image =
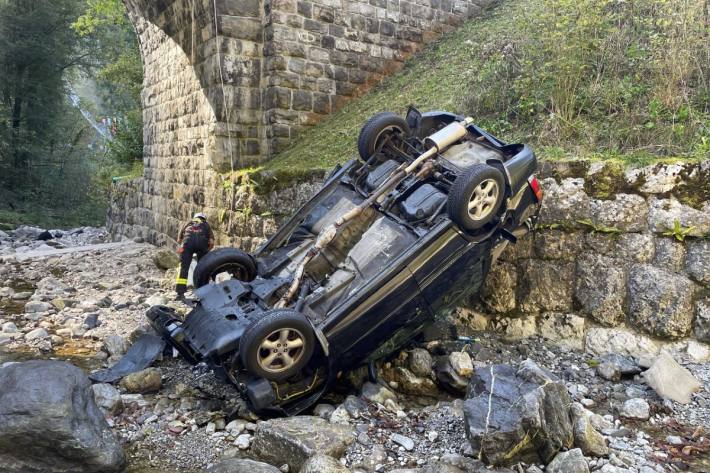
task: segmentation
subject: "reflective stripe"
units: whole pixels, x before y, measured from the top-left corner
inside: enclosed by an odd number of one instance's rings
[[[184,284],[186,285],[188,281],[187,280],[186,278],[180,278],[179,275],[176,279],[176,283],[179,284]]]

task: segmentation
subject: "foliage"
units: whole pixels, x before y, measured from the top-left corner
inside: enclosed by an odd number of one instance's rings
[[[87,0],[86,5],[86,11],[72,25],[75,30],[82,36],[87,36],[96,33],[97,29],[107,26],[124,26],[128,24],[125,7],[121,0]]]
[[[423,110],[442,109],[472,115],[480,125],[509,141],[522,141],[534,145],[539,157],[558,160],[572,156],[619,160],[639,165],[672,158],[698,159],[710,157],[710,34],[706,1],[636,0],[504,0],[482,17],[473,19],[408,61],[404,69],[301,135],[295,144],[265,165],[268,169],[297,171],[328,168],[351,157],[359,129],[368,117],[386,108],[402,114],[410,103]]]
[[[589,228],[592,234],[599,233],[609,234],[614,235],[619,235],[623,231],[615,227],[607,226],[599,224],[595,224],[591,219],[583,219],[576,221],[579,223]]]
[[[693,232],[695,228],[694,226],[688,227],[683,227],[680,222],[680,221],[676,219],[673,224],[673,227],[662,233],[665,236],[672,236],[677,240],[681,242],[685,241],[685,238]]]
[[[127,173],[142,156],[142,129],[139,98],[142,70],[134,32],[125,18],[125,9],[120,1],[88,0],[5,0],[0,2],[0,224],[5,226],[26,223],[53,226],[65,226],[102,223],[105,214],[107,182],[106,171]],[[108,156],[104,156],[105,140],[94,130],[91,118],[82,116],[85,110],[95,106],[76,96],[74,85],[93,75],[98,83],[98,92],[106,109],[114,111],[117,118],[116,138],[109,148]],[[120,7],[122,19],[107,10],[107,6]],[[96,19],[89,22],[88,12],[94,14]]]

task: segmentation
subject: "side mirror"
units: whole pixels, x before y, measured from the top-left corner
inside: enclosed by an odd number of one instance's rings
[[[422,114],[412,105],[410,105],[407,112],[405,121],[406,120],[407,124],[412,132],[416,136],[421,125],[422,119]]]

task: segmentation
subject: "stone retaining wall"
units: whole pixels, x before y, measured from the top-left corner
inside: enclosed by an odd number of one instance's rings
[[[676,340],[691,337],[710,343],[710,176],[710,160],[701,164],[659,165],[625,172],[618,166],[578,162],[545,164],[541,173],[545,197],[540,216],[541,230],[506,251],[492,270],[482,292],[482,297],[459,314],[466,323],[503,332],[513,339],[537,333],[565,345],[580,348],[586,343],[591,352],[605,350],[604,344],[625,339],[658,348],[653,339]],[[640,332],[650,338],[628,337],[630,332]]]
[[[545,194],[539,231],[507,249],[493,268],[479,299],[468,301],[465,308],[458,312],[459,322],[464,326],[501,331],[512,339],[538,333],[564,345],[580,349],[585,343],[598,352],[611,342],[628,343],[630,333],[644,333],[649,339],[632,338],[650,351],[658,347],[654,339],[675,340],[691,337],[710,343],[710,160],[697,164],[659,165],[627,171],[617,165],[572,161],[544,163],[539,174]],[[237,244],[249,251],[270,234],[277,225],[316,191],[323,175],[304,176],[298,184],[290,185],[284,177],[261,176],[257,194],[252,186],[242,183],[232,200],[234,211],[219,211],[220,206],[230,201],[231,194],[216,183],[206,192],[210,219],[217,229],[221,244]],[[108,226],[114,234],[140,235],[158,243],[173,242],[166,234],[177,231],[179,221],[171,219],[158,223],[136,200],[138,182],[117,185]],[[186,205],[165,200],[166,207]],[[165,228],[164,234],[153,228]]]

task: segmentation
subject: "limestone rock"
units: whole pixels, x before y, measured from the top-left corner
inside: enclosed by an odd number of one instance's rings
[[[131,393],[144,393],[157,392],[160,388],[162,382],[160,368],[147,368],[145,369],[125,376],[120,382],[120,386],[128,392]]]
[[[587,330],[585,342],[585,350],[594,355],[617,354],[628,356],[637,359],[650,356],[654,357],[659,352],[660,348],[657,343],[648,337],[625,329],[617,328],[610,328],[592,327]]]
[[[635,362],[624,356],[614,353],[610,353],[602,357],[603,363],[609,364],[614,366],[616,370],[618,370],[620,376],[632,376],[641,373],[641,369]]]
[[[699,381],[686,369],[677,363],[669,353],[662,351],[660,355],[656,358],[651,367],[646,371],[642,375],[646,383],[653,388],[660,397],[684,404],[690,402],[692,393],[697,392],[701,387]]]
[[[592,200],[590,204],[592,217],[592,221],[597,225],[616,228],[624,232],[640,232],[645,230],[647,225],[648,210],[648,206],[644,198],[638,195],[632,194],[616,194],[613,200]]]
[[[664,233],[673,228],[676,221],[684,228],[692,228],[687,235],[695,237],[701,237],[710,233],[710,213],[699,210],[693,208],[682,204],[674,198],[668,199],[652,199],[650,200],[649,215],[649,226],[651,230],[657,233]]]
[[[705,342],[710,343],[710,298],[706,298],[697,302],[695,312],[694,335],[699,340]]]
[[[596,371],[599,376],[605,379],[610,381],[617,382],[621,379],[621,373],[619,368],[615,364],[608,362],[603,362],[596,367]]]
[[[333,405],[327,404],[322,403],[315,406],[313,410],[313,414],[325,420],[329,420],[331,416],[336,409]]]
[[[651,194],[661,194],[672,191],[682,180],[682,175],[684,172],[684,163],[664,164],[652,165],[641,168],[628,169],[625,173],[625,177],[627,182],[632,185],[641,184],[639,190],[644,193]]]
[[[149,306],[161,305],[165,305],[169,302],[168,301],[166,297],[160,294],[155,294],[145,299],[145,304]]]
[[[118,335],[108,335],[104,340],[104,349],[110,356],[115,357],[119,357],[125,354],[129,347],[127,341],[122,337]]]
[[[408,365],[411,372],[415,375],[421,377],[430,377],[432,373],[432,369],[433,361],[431,356],[427,350],[419,348],[416,348],[408,352]]]
[[[580,448],[585,455],[600,457],[608,455],[609,451],[604,438],[592,425],[590,421],[591,413],[584,408],[581,404],[574,402],[570,408],[570,413],[572,418],[574,445]]]
[[[575,449],[557,454],[553,460],[547,466],[545,470],[546,473],[589,473],[589,468],[586,460],[580,448]]]
[[[629,321],[640,330],[658,337],[675,339],[687,336],[691,330],[693,314],[692,299],[694,291],[693,285],[688,279],[673,273],[648,265],[634,265],[630,271],[628,287],[629,307]]]
[[[693,340],[689,340],[686,348],[686,352],[690,359],[694,360],[695,362],[702,363],[710,361],[710,348],[708,345],[697,342]]]
[[[468,379],[458,375],[451,365],[450,361],[448,356],[442,356],[436,358],[434,370],[438,382],[445,390],[458,394],[465,392],[468,384]]]
[[[460,376],[466,378],[471,376],[473,372],[473,366],[472,361],[468,353],[464,352],[452,352],[449,356],[449,360],[454,371]]]
[[[526,312],[553,311],[570,311],[572,304],[572,287],[574,268],[574,264],[556,261],[528,260],[521,264],[522,271],[519,290],[521,295],[520,308]]]
[[[0,369],[0,464],[4,473],[109,473],[122,471],[126,459],[121,447],[94,401],[89,380],[80,369],[64,362],[35,360],[21,363],[15,363]]]
[[[581,306],[582,312],[601,324],[607,326],[618,326],[624,319],[623,305],[626,291],[626,272],[620,260],[595,254],[583,254],[577,262],[576,273],[575,298]]]
[[[387,401],[392,401],[397,402],[397,395],[389,389],[381,385],[368,382],[363,384],[361,394],[364,399],[371,402],[386,405]]]
[[[551,313],[544,313],[539,317],[538,328],[538,332],[540,336],[552,342],[556,345],[562,347],[575,350],[583,350],[584,344],[585,318],[573,314]]]
[[[480,295],[481,302],[486,309],[495,313],[505,313],[516,308],[517,271],[515,265],[507,262],[499,261],[497,264],[493,265],[481,288]]]
[[[684,243],[678,241],[674,238],[662,237],[664,238],[657,238],[655,243],[656,251],[653,262],[654,266],[660,267],[675,272],[679,272],[683,270],[686,254],[686,247]]]
[[[337,457],[342,456],[349,445],[355,441],[355,430],[350,426],[331,424],[321,418],[310,416],[294,416],[296,417],[274,419],[258,423],[251,449],[255,456],[271,464],[283,465],[288,464],[291,471],[298,471],[305,464],[306,460],[317,453]]]
[[[123,408],[123,404],[120,393],[118,390],[111,385],[106,383],[99,383],[92,385],[92,389],[95,402],[99,408],[108,413],[114,415],[120,413]]]
[[[48,332],[43,328],[40,327],[33,330],[24,335],[25,340],[28,341],[38,340],[48,338],[49,336]]]
[[[700,240],[693,240],[689,241],[688,246],[686,264],[686,270],[692,279],[701,284],[710,285],[710,240],[704,239]]]
[[[50,303],[46,302],[36,301],[30,301],[25,304],[25,313],[39,313],[46,312],[52,309],[54,307]]]
[[[563,260],[572,261],[582,249],[582,239],[580,233],[570,233],[566,231],[550,229],[544,232],[534,233],[534,246],[536,252],[540,259]]]
[[[591,204],[589,196],[584,191],[584,179],[578,178],[565,178],[559,185],[554,179],[548,178],[542,181],[542,187],[545,191],[546,195],[542,202],[542,206],[540,216],[541,223],[546,224],[564,222],[575,223],[579,220],[589,219],[591,215]]]
[[[650,407],[645,399],[637,398],[633,398],[625,401],[622,405],[620,413],[622,417],[641,420],[648,420],[650,416]]]
[[[534,316],[529,316],[523,317],[510,318],[506,317],[497,320],[492,323],[492,328],[498,332],[502,333],[504,338],[509,341],[514,341],[530,337],[536,334],[536,321]]]
[[[429,396],[436,396],[438,392],[436,385],[429,376],[425,378],[414,375],[409,369],[402,367],[397,367],[384,370],[384,376],[387,380],[397,382],[398,390],[407,394]]]
[[[531,463],[548,462],[562,449],[571,447],[573,441],[572,426],[568,408],[571,402],[565,385],[530,360],[526,360],[516,368],[509,365],[494,365],[477,369],[469,384],[463,409],[466,433],[474,452],[479,452],[484,462],[496,465],[509,465],[521,461]]]
[[[154,254],[152,258],[153,263],[161,270],[165,270],[172,269],[176,267],[180,264],[180,260],[174,251],[171,251],[167,249],[161,249]]]
[[[206,473],[281,473],[281,470],[269,464],[247,459],[232,458],[232,459],[221,460],[206,470]]]
[[[655,254],[655,241],[653,236],[648,234],[632,233],[627,233],[618,236],[614,249],[614,255],[622,261],[633,261],[639,263],[647,263],[651,261]]]
[[[351,470],[344,466],[336,459],[327,455],[317,454],[307,459],[300,471],[300,473],[350,473]]]

